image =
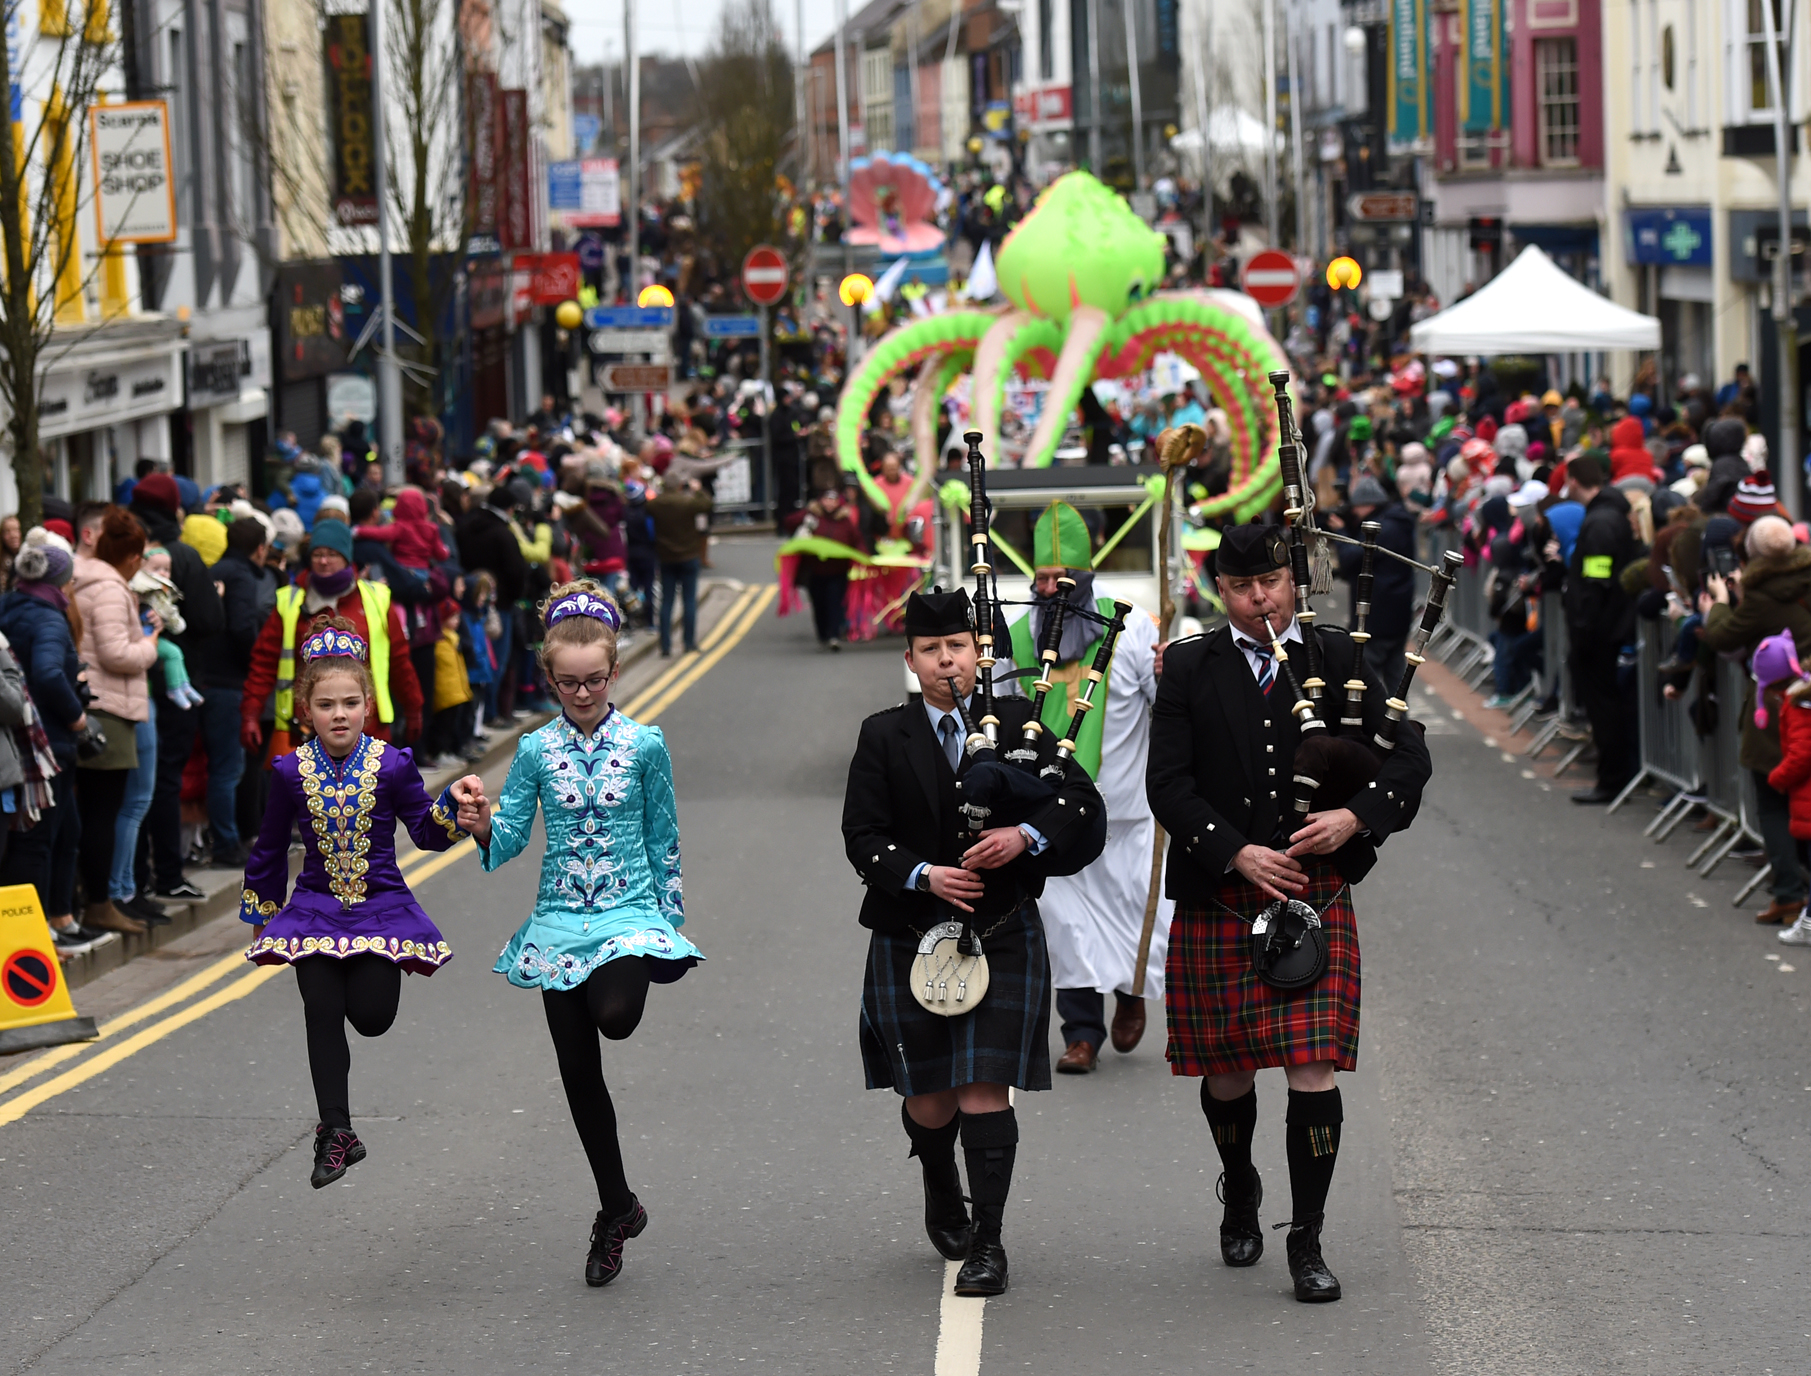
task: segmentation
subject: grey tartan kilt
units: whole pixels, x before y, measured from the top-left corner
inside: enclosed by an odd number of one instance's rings
[[[927,1011],[913,997],[908,986],[919,939],[913,934],[872,933],[860,1012],[860,1042],[868,1089],[891,1088],[903,1096],[937,1092],[975,1083],[1005,1084],[1029,1091],[1051,1088],[1048,1034],[1051,1007],[1050,976],[1045,933],[1035,901],[1028,899],[982,943],[991,979],[986,997],[973,1012],[947,1018]]]

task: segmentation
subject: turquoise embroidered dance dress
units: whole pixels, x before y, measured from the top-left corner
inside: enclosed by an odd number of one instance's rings
[[[501,953],[494,968],[519,987],[569,990],[582,985],[594,970],[622,956],[648,956],[653,981],[675,981],[704,956],[678,932],[684,918],[678,827],[670,760],[661,730],[631,722],[613,707],[590,736],[581,732],[565,714],[522,739],[494,814],[490,844],[479,849],[484,870],[492,871],[521,852],[531,837],[537,805],[548,835],[535,908]]]

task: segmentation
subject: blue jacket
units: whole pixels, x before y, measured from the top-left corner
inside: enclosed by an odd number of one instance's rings
[[[76,738],[72,727],[85,713],[76,685],[80,664],[69,625],[64,614],[51,605],[16,590],[0,598],[0,632],[5,635],[26,676],[27,685],[38,708],[55,757],[62,766],[72,765],[76,757]]]
[[[314,471],[304,471],[295,474],[290,481],[290,496],[294,507],[305,528],[311,529],[322,501],[327,494],[327,490],[321,478]]]

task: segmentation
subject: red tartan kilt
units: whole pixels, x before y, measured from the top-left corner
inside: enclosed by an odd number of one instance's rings
[[[1255,917],[1269,901],[1255,886],[1235,877],[1220,888],[1218,906],[1177,905],[1166,963],[1167,1057],[1176,1076],[1201,1076],[1331,1060],[1343,1072],[1356,1068],[1360,1006],[1360,955],[1350,891],[1331,865],[1311,870],[1308,889],[1298,896],[1319,910],[1328,941],[1328,966],[1320,980],[1307,988],[1285,992],[1263,982],[1251,971],[1249,924],[1223,909]]]

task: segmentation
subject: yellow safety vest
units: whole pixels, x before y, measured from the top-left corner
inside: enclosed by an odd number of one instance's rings
[[[361,579],[356,583],[367,624],[370,662],[380,722],[392,724],[394,716],[389,690],[390,650],[387,621],[391,600],[390,589],[385,585],[371,583]],[[304,587],[293,584],[280,590],[277,596],[277,610],[282,618],[282,641],[280,649],[274,709],[275,715],[274,729],[279,732],[290,730],[293,714],[296,628],[306,595]]]

